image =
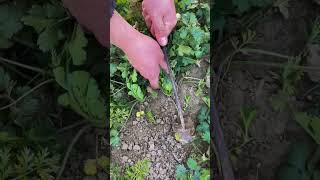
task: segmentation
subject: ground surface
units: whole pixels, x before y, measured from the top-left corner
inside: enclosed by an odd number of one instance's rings
[[[231,152],[231,158],[235,171],[236,179],[245,180],[257,179],[262,180],[272,180],[278,167],[287,153],[290,142],[306,137],[305,131],[296,124],[289,112],[280,112],[274,111],[270,104],[270,97],[275,94],[280,87],[277,85],[277,81],[274,77],[274,73],[280,73],[279,69],[265,66],[247,65],[236,65],[232,64],[226,77],[220,85],[217,96],[218,102],[218,110],[220,113],[222,125],[228,148]],[[298,55],[305,45],[310,30],[311,24],[315,17],[318,7],[311,1],[299,1],[291,0],[289,10],[289,19],[286,19],[277,12],[271,12],[263,17],[253,29],[257,34],[256,45],[250,47],[258,48],[291,56]],[[257,117],[253,123],[250,132],[254,140],[243,146],[240,152],[235,153],[231,150],[240,143],[241,136],[240,127],[240,109],[246,106],[250,106],[255,107],[258,113]],[[262,62],[284,62],[283,60],[263,55],[252,56],[238,57],[236,59]],[[307,78],[298,86],[302,87],[296,97],[295,103],[303,106],[306,100],[301,98],[303,93],[309,88],[309,82]],[[222,55],[218,59],[223,59]]]
[[[122,168],[128,165],[132,165],[138,161],[147,158],[152,162],[148,178],[149,179],[173,179],[174,177],[176,166],[184,162],[192,150],[192,145],[190,144],[183,145],[175,140],[174,132],[174,125],[180,122],[179,121],[173,97],[166,96],[159,90],[157,98],[150,98],[143,103],[137,105],[131,117],[123,127],[120,134],[121,144],[119,147],[112,148],[111,155],[112,159],[112,163],[120,164]],[[185,117],[195,118],[203,101],[198,97],[195,94],[197,83],[193,82],[179,81],[179,95],[183,105],[184,97],[189,94],[191,97],[188,108],[185,111]],[[194,66],[189,75],[190,77],[199,78],[204,78],[206,74],[206,69],[209,65],[205,62],[202,62],[200,67]],[[155,123],[148,122],[146,118],[136,119],[135,114],[137,111],[149,109],[153,112],[155,119]]]

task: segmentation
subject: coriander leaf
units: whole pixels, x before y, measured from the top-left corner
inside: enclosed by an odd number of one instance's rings
[[[210,136],[210,132],[208,131],[204,131],[206,132],[202,135],[202,139],[207,142],[210,143],[210,138],[211,140]]]
[[[117,70],[117,65],[113,63],[110,63],[110,77],[113,77],[116,72],[118,69]]]
[[[53,68],[53,72],[55,79],[59,85],[65,89],[67,89],[66,75],[65,71],[63,67],[58,67],[54,69]]]
[[[57,46],[60,39],[59,32],[57,29],[53,28],[46,28],[39,36],[37,44],[39,45],[39,47],[42,51],[46,52],[52,49]]]
[[[72,58],[74,66],[75,65],[81,65],[85,62],[86,58],[87,55],[85,50],[83,49],[87,46],[88,42],[80,26],[78,25],[75,30],[74,35],[71,41],[69,42],[68,47],[69,52]]]
[[[106,115],[104,101],[101,95],[96,82],[90,75],[89,73],[82,71],[76,71],[67,75],[67,86],[68,88],[66,93],[59,97],[58,102],[65,106],[69,106],[78,113],[98,127],[105,127]]]
[[[10,6],[8,5],[1,5],[0,8],[0,33],[2,37],[6,38],[10,38],[16,33],[22,29],[23,27],[20,21],[22,14],[13,4],[10,4]]]
[[[179,45],[178,50],[177,48],[178,54],[179,56],[190,55],[193,53],[192,47],[191,49],[189,46],[181,45]]]
[[[175,175],[176,177],[182,179],[186,179],[187,177],[186,172],[187,174],[187,170],[184,165],[178,165],[176,168]]]
[[[197,163],[194,159],[190,158],[188,158],[187,163],[188,168],[192,169],[190,170],[195,170],[199,169],[199,167]]]
[[[128,95],[130,95],[134,97],[141,102],[145,101],[144,100],[144,98],[145,98],[140,86],[137,84],[133,84],[127,83],[127,87],[129,90]]]
[[[46,9],[46,14],[47,18],[63,18],[65,15],[65,11],[63,7],[59,5],[47,4],[44,7],[45,11]]]

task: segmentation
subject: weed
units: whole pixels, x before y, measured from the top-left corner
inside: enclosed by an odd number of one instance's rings
[[[185,165],[181,164],[177,165],[176,169],[175,174],[176,179],[181,180],[189,180],[196,179],[205,180],[209,180],[210,178],[210,172],[209,170],[205,168],[201,168],[197,162],[197,161],[190,157],[187,161],[187,168]]]
[[[252,123],[255,119],[257,114],[256,110],[252,108],[242,108],[240,112],[241,113],[242,123],[242,130],[243,142],[248,142],[250,138],[249,134],[249,130]]]
[[[149,174],[149,170],[151,165],[151,162],[148,160],[146,159],[138,161],[135,165],[127,168],[125,174],[126,177],[131,180],[141,180],[145,179],[148,174]]]

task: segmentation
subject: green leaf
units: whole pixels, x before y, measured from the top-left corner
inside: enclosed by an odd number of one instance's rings
[[[133,72],[130,76],[131,81],[134,83],[138,82],[137,81],[137,75],[138,75],[136,71],[137,70],[133,70]]]
[[[68,106],[70,105],[70,99],[68,93],[67,93],[60,95],[58,98],[58,103],[62,105],[67,107]]]
[[[53,68],[53,72],[55,79],[59,85],[65,89],[67,89],[66,75],[65,71],[63,67],[58,67],[54,69]]]
[[[310,157],[312,151],[312,147],[308,143],[300,142],[301,143],[296,143],[291,146],[290,148],[291,150],[288,155],[288,164],[289,164],[295,167],[300,170],[305,170],[306,168],[308,158],[309,160],[309,155]]]
[[[294,113],[295,119],[305,130],[315,141],[318,144],[320,144],[320,118],[313,116],[306,114],[308,113],[300,112],[296,112]]]
[[[21,15],[22,17],[22,12],[12,4],[10,2],[10,6],[6,4],[2,5],[0,5],[0,35],[4,38],[11,38],[12,36],[23,28],[22,24],[20,21]]]
[[[207,142],[210,143],[211,138],[210,137],[210,133],[211,132],[207,131],[202,135],[202,139]]]
[[[207,169],[202,169],[201,171],[200,180],[210,180],[210,171]]]
[[[73,64],[76,65],[80,65],[84,64],[87,55],[85,50],[83,49],[87,46],[88,42],[80,26],[81,25],[78,25],[75,30],[72,40],[68,43],[68,49],[73,61]]]
[[[190,158],[188,158],[187,163],[188,168],[190,168],[192,170],[198,170],[199,168],[198,164],[197,163],[194,159]]]
[[[104,102],[104,100],[101,95],[96,82],[90,75],[89,73],[82,71],[75,71],[67,76],[67,93],[59,97],[59,102],[63,105],[68,105],[78,113],[83,116],[90,121],[95,125],[99,127],[104,127],[106,122],[106,112]]]
[[[171,81],[169,77],[165,74],[166,75],[162,75],[164,76],[160,78],[160,85],[161,89],[165,95],[170,96],[172,94],[173,90],[173,86]]]
[[[117,65],[113,63],[110,63],[110,77],[112,78],[117,71],[118,69],[117,70]]]
[[[187,178],[187,174],[186,176],[187,170],[184,165],[178,165],[176,168],[175,174],[176,178],[185,179]]]
[[[151,111],[147,111],[146,116],[147,120],[151,123],[155,123],[156,122],[153,114]]]
[[[303,180],[302,176],[297,168],[295,168],[291,166],[283,166],[283,168],[282,166],[276,175],[276,180]]]
[[[61,39],[62,39],[61,31],[55,28],[47,28],[39,35],[37,43],[38,44],[40,49],[45,52],[49,51],[56,47]]]
[[[242,108],[241,110],[241,114],[244,126],[244,130],[247,131],[248,131],[252,122],[256,117],[257,112],[256,111],[255,109],[251,108]]]
[[[177,50],[178,52],[178,54],[179,56],[190,55],[194,52],[193,51],[189,46],[181,45],[179,45]]]
[[[141,102],[145,101],[144,100],[144,98],[145,98],[140,86],[137,84],[133,84],[127,83],[127,87],[129,90],[128,95],[131,95],[132,96]]]

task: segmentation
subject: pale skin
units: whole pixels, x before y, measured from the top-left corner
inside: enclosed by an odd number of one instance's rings
[[[145,78],[150,81],[150,86],[155,89],[159,88],[159,78],[160,68],[168,72],[167,66],[164,60],[164,56],[160,46],[165,46],[168,42],[168,37],[177,22],[176,17],[176,12],[173,0],[144,0],[142,3],[142,12],[147,26],[156,40],[139,32],[128,23],[118,12],[114,11],[113,15],[110,20],[110,40],[112,44],[120,48],[127,56],[131,65]],[[102,2],[102,0],[94,0],[90,1],[84,0],[65,0],[65,4],[78,21],[94,33],[97,39],[103,44],[107,44],[106,40],[104,39],[103,32],[99,31],[99,26],[93,25],[89,18],[81,13],[81,8],[78,4],[84,3],[83,10],[91,5],[95,3],[98,4]],[[98,5],[92,16],[96,18],[100,7]],[[103,15],[104,10],[100,10]],[[101,17],[102,20],[105,17]]]

